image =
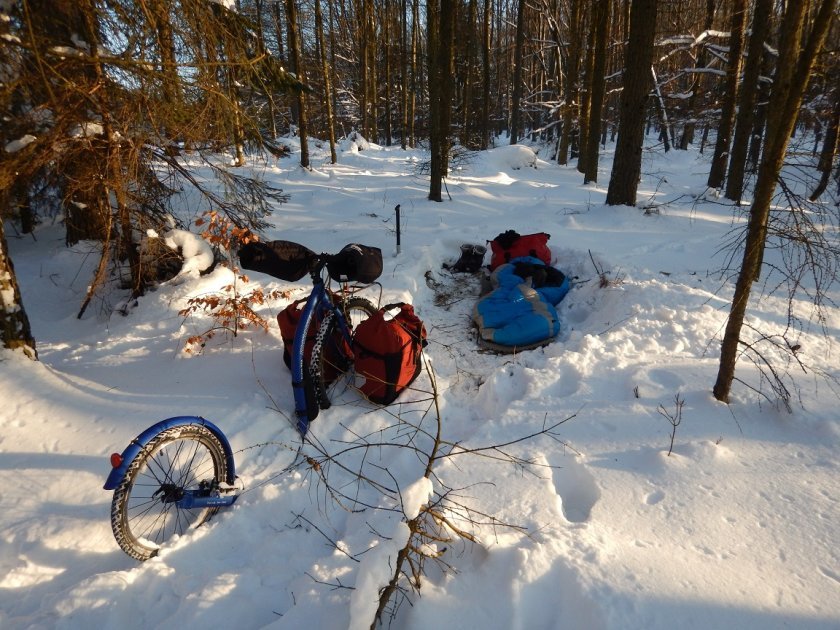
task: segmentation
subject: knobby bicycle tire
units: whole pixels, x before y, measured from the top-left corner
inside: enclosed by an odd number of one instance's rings
[[[151,439],[130,464],[123,479],[114,492],[111,509],[111,525],[117,543],[130,557],[144,561],[158,554],[160,546],[176,535],[180,535],[199,526],[210,518],[219,508],[182,509],[175,503],[185,490],[213,489],[226,480],[227,466],[224,449],[217,436],[203,425],[190,425],[167,428]]]
[[[334,312],[329,312],[320,325],[313,348],[308,375],[320,409],[328,409],[331,405],[329,390],[331,384],[353,364],[352,349],[346,348]],[[359,297],[352,297],[342,301],[339,305],[352,334],[358,324],[376,312],[376,307],[369,300]]]

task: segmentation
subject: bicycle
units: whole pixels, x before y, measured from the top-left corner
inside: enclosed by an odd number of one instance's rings
[[[168,540],[206,522],[221,508],[231,506],[241,494],[242,486],[238,485],[232,448],[224,433],[211,421],[195,416],[177,416],[157,422],[132,440],[123,452],[110,455],[111,470],[103,489],[114,491],[111,508],[111,526],[117,543],[130,556],[141,561],[154,557]],[[320,410],[331,407],[331,388],[353,364],[352,337],[355,326],[378,310],[372,302],[355,294],[359,286],[351,283],[357,281],[370,285],[381,273],[381,254],[378,249],[354,244],[349,245],[336,255],[316,254],[303,246],[285,241],[275,241],[267,245],[258,243],[246,245],[239,253],[243,268],[264,272],[284,280],[296,281],[308,273],[313,283],[294,336],[291,364],[297,430],[303,438]],[[305,344],[310,327],[318,326],[310,358],[305,356]],[[339,290],[332,290],[323,279],[325,268],[330,278],[341,283]]]

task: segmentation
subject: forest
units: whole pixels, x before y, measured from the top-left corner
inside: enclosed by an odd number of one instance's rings
[[[0,0],[0,511],[0,628],[430,628],[743,629],[840,627],[838,343],[840,327],[840,0]],[[315,376],[286,370],[284,348],[305,364],[307,326],[322,369],[335,320],[308,312],[285,340],[281,316],[343,291],[370,316],[409,303],[427,331],[411,385],[387,406],[362,394],[351,356],[312,426],[298,424]],[[164,460],[168,440],[181,441],[180,419],[218,426],[215,476],[196,485],[236,493],[236,505],[205,503],[195,527],[182,525],[141,564],[125,554],[124,493],[104,480],[134,462]],[[555,308],[557,331],[543,344],[506,352],[482,346],[475,327],[478,300],[491,293],[490,238],[515,230],[539,233],[568,289]],[[274,240],[328,254],[359,243],[382,253],[375,282],[357,286],[310,266],[293,279],[247,267],[244,247]],[[163,481],[144,498],[165,509],[197,494]],[[480,270],[460,274],[455,259],[464,250],[479,256]],[[360,325],[342,326],[349,343]]]
[[[787,234],[788,242],[808,244],[802,268],[814,270],[837,258],[837,245],[826,226],[836,225],[838,121],[840,117],[840,33],[836,0],[531,0],[427,0],[104,0],[3,0],[0,4],[0,109],[4,151],[0,154],[0,214],[18,234],[29,234],[40,221],[62,219],[68,246],[85,239],[101,242],[101,258],[78,317],[111,274],[119,273],[124,290],[137,297],[157,280],[167,252],[150,252],[141,234],[166,227],[177,192],[188,186],[236,226],[259,231],[274,206],[286,199],[282,191],[239,170],[249,155],[289,156],[283,136],[300,138],[300,167],[309,168],[309,140],[328,143],[334,163],[336,139],[356,134],[386,146],[428,147],[429,200],[441,202],[449,168],[469,153],[525,139],[550,146],[554,163],[575,166],[585,182],[596,181],[599,154],[609,142],[616,148],[605,204],[635,206],[644,134],[656,131],[662,153],[698,146],[709,162],[708,186],[730,201],[750,200],[750,221],[742,239],[743,259],[724,341],[716,397],[727,400],[751,285],[759,279],[768,232]],[[4,345],[38,356],[3,234],[0,230],[0,328]],[[798,133],[814,136],[810,194],[792,194],[780,177],[790,139]],[[211,186],[184,167],[182,155],[205,157],[218,180]],[[770,213],[781,194],[789,221]],[[832,273],[820,278],[814,299],[819,302]],[[231,164],[218,165],[211,156],[231,152]]]

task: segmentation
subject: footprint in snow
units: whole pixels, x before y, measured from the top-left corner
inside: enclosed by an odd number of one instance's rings
[[[594,506],[600,498],[601,494],[594,477],[587,467],[575,457],[566,457],[552,472],[553,481],[557,494],[562,498],[562,509],[565,517],[568,521],[578,523],[587,521]]]

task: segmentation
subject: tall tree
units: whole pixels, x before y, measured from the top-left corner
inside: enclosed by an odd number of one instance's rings
[[[802,1],[788,2],[782,26],[782,35],[778,53],[778,60],[768,112],[767,136],[758,174],[746,234],[743,256],[722,344],[718,376],[713,388],[715,399],[728,403],[741,341],[741,333],[753,283],[759,278],[767,237],[771,203],[788,144],[815,60],[825,41],[838,0],[822,0],[817,9],[810,34],[806,39],[805,30],[807,3]]]
[[[589,28],[587,32],[586,46],[582,53],[583,58],[582,71],[582,85],[579,93],[580,101],[578,120],[578,132],[574,140],[574,146],[577,150],[577,170],[583,174],[586,169],[586,158],[587,140],[589,132],[589,118],[591,111],[592,84],[594,72],[596,31],[590,9],[588,19]]]
[[[9,255],[4,230],[4,219],[0,213],[0,347],[15,350],[22,350],[25,355],[33,359],[37,359],[36,343],[31,331],[29,320],[23,305],[12,261]],[[9,195],[4,191],[0,196],[0,208],[5,207]]]
[[[296,0],[285,0],[285,4],[289,41],[290,54],[295,71],[299,80],[306,81],[305,76],[299,31],[297,8]],[[310,159],[308,147],[308,113],[305,92],[301,91],[297,94],[298,108],[298,131],[300,146],[300,165],[304,168],[310,168]]]
[[[722,187],[727,167],[731,136],[735,113],[739,86],[744,33],[747,11],[747,0],[734,0],[730,28],[729,57],[727,67],[727,73],[724,96],[720,120],[718,126],[716,143],[707,184],[711,188],[717,189]]]
[[[592,21],[596,30],[596,34],[594,42],[594,60],[592,68],[592,73],[589,122],[585,153],[586,157],[584,173],[584,183],[597,182],[598,158],[599,152],[598,148],[602,123],[602,112],[606,82],[605,78],[607,55],[607,43],[610,6],[610,0],[599,0],[595,6]]]
[[[748,49],[739,99],[733,139],[730,153],[725,196],[729,199],[740,202],[742,193],[749,141],[755,121],[755,108],[758,97],[759,85],[759,76],[765,44],[769,31],[773,0],[756,0],[754,9]]]
[[[607,205],[635,205],[638,185],[640,177],[646,106],[651,85],[651,65],[656,27],[657,0],[636,0],[631,4],[629,41],[626,50],[618,136],[606,201]]]
[[[819,159],[817,169],[820,174],[820,178],[817,185],[809,197],[811,201],[817,200],[823,193],[827,187],[831,175],[834,158],[838,148],[838,139],[840,128],[840,88],[835,87],[833,108],[828,122],[828,126]]]
[[[453,59],[453,45],[456,5],[455,0],[427,0],[429,103],[430,145],[430,189],[428,198],[433,201],[442,202],[442,182],[448,171],[448,161],[450,146],[450,130],[452,93]]]
[[[695,71],[689,91],[689,96],[686,109],[690,112],[690,119],[684,124],[678,148],[685,151],[694,139],[698,106],[703,101],[699,93],[704,82],[707,55],[705,46],[701,45],[700,51],[696,54]],[[705,35],[712,29],[715,10],[715,0],[706,0],[705,17],[703,25],[703,34]]]
[[[513,77],[510,134],[510,144],[515,144],[519,141],[520,127],[520,112],[522,96],[523,68],[523,63],[525,35],[525,12],[526,0],[519,0],[517,7],[516,30],[514,57],[514,68]]]
[[[559,164],[563,165],[567,164],[570,143],[572,138],[574,120],[579,93],[579,54],[581,38],[580,20],[582,0],[570,0],[569,4],[568,33],[569,40],[568,51],[565,57],[565,77],[562,110],[562,125],[558,143],[556,160]]]
[[[327,131],[329,140],[331,163],[335,164],[337,160],[336,149],[336,142],[331,77],[330,69],[327,61],[326,46],[324,39],[323,26],[323,21],[320,3],[320,0],[314,0],[316,33],[320,55],[321,68],[324,87],[325,102],[327,119]]]
[[[400,0],[401,4],[400,60],[401,88],[401,147],[404,151],[408,146],[409,124],[409,93],[411,86],[409,79],[408,48],[408,11],[407,0]]]
[[[491,68],[492,60],[491,37],[492,15],[492,0],[484,0],[484,14],[482,36],[482,102],[481,125],[481,138],[479,144],[479,148],[484,149],[488,147],[490,136],[490,115],[491,101],[490,97],[491,87]]]

